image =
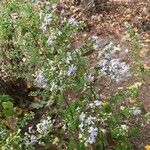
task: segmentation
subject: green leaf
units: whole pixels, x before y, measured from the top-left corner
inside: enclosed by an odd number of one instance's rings
[[[1,95],[0,96],[0,102],[4,102],[12,100],[12,98],[8,95],[3,95],[5,94]]]
[[[2,107],[5,109],[9,109],[13,108],[13,103],[9,101],[8,102],[4,102],[2,103]]]
[[[134,128],[130,129],[130,136],[134,137],[138,137],[140,134],[140,130],[137,128]]]
[[[14,110],[12,109],[4,109],[3,112],[4,115],[7,116],[13,116],[14,114]]]

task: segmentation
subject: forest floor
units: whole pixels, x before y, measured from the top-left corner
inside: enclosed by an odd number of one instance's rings
[[[94,35],[99,37],[101,41],[101,45],[100,49],[104,48],[107,43],[112,42],[116,45],[120,45],[123,50],[127,49],[132,50],[131,45],[127,38],[127,32],[126,21],[133,25],[134,30],[140,35],[140,42],[141,46],[140,54],[140,58],[146,68],[150,68],[150,9],[150,0],[115,0],[110,3],[107,10],[102,12],[96,12],[93,8],[93,10],[89,15],[85,14],[81,6],[75,6],[68,0],[60,0],[58,8],[60,11],[64,8],[64,13],[67,18],[74,18],[78,20],[83,20],[87,24],[86,28],[77,34],[74,38],[74,44],[77,46],[83,44],[85,40]],[[145,121],[141,118],[139,118],[140,124],[135,125],[140,129],[141,133],[139,137],[135,139],[131,139],[135,150],[143,150],[145,145],[150,145],[150,121]],[[128,87],[137,82],[141,82],[141,79],[133,77],[127,81],[119,83],[109,82],[109,80],[104,80],[105,88],[98,86],[99,90],[103,89],[102,95],[106,100],[110,96],[118,92],[118,90]],[[141,88],[138,101],[143,105],[145,112],[150,113],[150,77],[146,75],[143,77],[143,81]],[[89,55],[88,64],[91,66],[97,63],[96,55],[97,56],[97,52],[94,52]],[[120,57],[123,57],[124,60],[130,64],[133,59],[130,55],[119,54]],[[20,89],[21,93],[25,93],[24,95],[19,95],[23,97],[26,94],[25,89]],[[5,88],[0,85],[0,90]]]

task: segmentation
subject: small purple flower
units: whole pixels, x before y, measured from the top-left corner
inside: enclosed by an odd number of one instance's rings
[[[79,125],[80,130],[83,131],[83,130],[84,125],[82,121]]]
[[[47,41],[48,46],[51,46],[54,42],[50,36]]]
[[[94,81],[94,76],[90,73],[88,76],[88,80],[91,82]]]
[[[52,14],[46,14],[45,19],[44,17],[44,22],[48,25],[51,23],[52,19]]]
[[[79,22],[74,18],[70,18],[68,21],[69,24],[71,25],[75,25]]]
[[[47,24],[46,23],[42,23],[42,24],[40,28],[43,32],[44,34],[47,29]]]
[[[80,116],[80,121],[84,121],[86,116],[86,114],[82,112]]]
[[[99,62],[99,66],[105,66],[109,63],[107,59],[104,59]]]
[[[90,38],[94,41],[98,40],[98,36],[93,35],[93,36]]]
[[[129,77],[130,75],[129,71],[130,69],[129,65],[124,62],[122,62],[118,59],[112,59],[110,60],[107,58],[104,59],[99,62],[100,70],[100,72],[102,76],[106,76],[105,75],[109,77],[113,80],[117,80],[115,81],[118,82],[125,78]]]
[[[38,138],[34,135],[33,134],[29,135],[28,133],[25,133],[25,140],[24,138],[25,142],[26,147],[27,146],[31,145],[35,145],[38,141]]]
[[[133,113],[133,115],[137,116],[141,114],[141,110],[138,106],[137,108],[134,108]]]
[[[96,117],[89,116],[85,121],[85,123],[87,123],[89,125],[94,124],[94,119],[95,121]]]
[[[87,141],[89,144],[92,144],[96,142],[96,138],[98,134],[98,128],[93,128],[92,126],[90,127],[89,127],[88,131],[90,134],[90,135]]]
[[[67,76],[71,76],[71,75],[75,74],[76,70],[77,72],[77,67],[76,66],[72,64],[73,65],[69,66],[69,70],[67,72]]]
[[[95,102],[94,100],[95,106],[101,106],[102,104],[102,102],[98,100],[96,100]]]
[[[37,76],[34,82],[34,85],[40,88],[47,88],[47,82],[44,75],[42,71],[40,71]]]
[[[52,5],[52,9],[54,9],[55,10],[57,6],[57,4],[55,3],[53,4]]]

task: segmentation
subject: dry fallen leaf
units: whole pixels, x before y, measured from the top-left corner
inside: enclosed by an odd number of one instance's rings
[[[29,90],[32,86],[32,83],[28,81],[27,83],[27,87]]]
[[[88,36],[87,33],[84,33],[82,36],[85,38]]]
[[[9,116],[11,117],[7,117],[6,120],[6,124],[11,130],[15,130],[18,122],[18,118],[14,116]]]
[[[145,147],[146,150],[150,150],[150,145],[148,145],[146,146]]]

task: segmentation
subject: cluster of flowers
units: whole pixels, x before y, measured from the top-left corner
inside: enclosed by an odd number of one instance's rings
[[[40,29],[44,32],[42,33],[47,33],[48,30],[50,25],[53,23],[55,13],[56,9],[56,5],[57,6],[54,2],[54,4],[49,3],[51,2],[46,2],[46,7],[44,8],[44,12],[42,9],[40,13],[41,25]],[[55,38],[56,40],[57,36],[62,34],[62,32],[58,30],[59,31],[51,31],[50,35],[49,36],[47,41],[47,45],[50,46],[54,44],[55,42]]]
[[[79,117],[80,122],[79,127],[80,131],[79,135],[79,139],[86,144],[92,144],[96,142],[96,139],[98,135],[99,129],[96,127],[96,123],[99,119],[95,116],[93,116],[89,115],[85,112],[86,113],[82,112]],[[89,104],[87,107],[93,108],[92,109],[96,107],[100,107],[102,103],[101,101],[97,100],[95,101],[94,102]]]
[[[80,49],[75,49],[74,52],[70,53],[72,52],[67,52],[66,55],[65,63],[70,65],[69,66],[67,73],[66,71],[66,75],[68,76],[72,76],[74,73],[75,75],[75,73],[77,70],[78,69],[76,65],[72,64],[73,61],[80,55],[81,55],[81,53]]]
[[[62,79],[64,79],[67,75],[68,77],[74,75],[78,68],[77,67],[74,62],[75,57],[77,52],[80,53],[78,49],[74,51],[72,52],[74,53],[68,52],[67,51],[66,56],[63,57],[65,58],[57,58],[57,55],[56,57],[56,61],[55,59],[51,60],[47,58],[48,65],[49,66],[44,69],[37,71],[36,78],[34,82],[34,85],[40,88],[47,89],[51,91],[53,91],[59,88],[59,89],[62,89],[61,85]],[[55,22],[55,14],[57,5],[55,3],[51,4],[51,2],[37,1],[35,1],[38,6],[40,7],[41,11],[40,13],[41,25],[40,29],[44,32],[43,33],[47,38],[47,45],[48,47],[52,46],[52,50],[54,45],[56,43],[57,37],[63,35],[63,31],[61,31],[57,28],[56,28]],[[70,18],[66,20],[65,19],[63,23],[67,24],[70,26],[75,26],[79,24],[79,22],[74,18]],[[51,83],[49,85],[47,79],[46,80],[45,71],[48,76],[54,76],[54,78],[50,79],[51,81]],[[59,77],[59,87],[57,85],[57,81],[55,81],[58,80]],[[57,75],[58,79],[54,79]],[[44,11],[43,9],[42,6],[44,6]],[[64,13],[63,11],[62,9],[62,13]],[[45,3],[44,4],[44,5],[41,4]],[[64,70],[67,69],[69,70]]]
[[[135,116],[139,116],[142,112],[140,107],[134,107],[136,106],[133,107],[129,109],[129,113]],[[126,108],[123,106],[121,106],[120,109],[123,110]]]
[[[90,144],[94,144],[99,137],[99,135],[102,136],[106,136],[107,131],[108,132],[106,128],[107,128],[109,120],[112,118],[112,113],[110,113],[98,112],[99,109],[103,110],[103,106],[105,106],[105,102],[103,102],[99,100],[95,100],[95,101],[86,105],[84,113],[83,111],[81,112],[79,108],[78,111],[80,112],[79,119],[80,122],[79,127],[79,137],[80,141],[84,143],[86,145]],[[120,124],[122,125],[117,125],[117,126],[111,129],[111,131],[114,136],[114,137],[119,138],[123,136],[127,136],[128,135],[129,127],[125,124]],[[135,107],[131,108],[130,113],[135,116],[139,116],[141,113],[141,109],[138,107]]]
[[[73,25],[73,26],[78,24],[79,22],[74,18],[69,18],[68,21],[69,25]]]
[[[37,71],[35,80],[34,81],[34,85],[39,88],[44,89],[51,91],[51,92],[59,89],[60,91],[61,89],[61,88],[57,86],[57,84],[53,81],[51,81],[51,84],[48,84],[48,81],[45,76],[43,71],[39,70],[40,71]]]
[[[43,144],[41,140],[47,136],[51,130],[52,126],[51,118],[50,117],[46,117],[48,118],[41,120],[41,122],[36,125],[36,129],[33,129],[33,126],[32,126],[28,128],[28,132],[29,133],[25,132],[24,137],[24,139],[26,147],[31,146],[37,144],[35,143]]]
[[[105,47],[101,52],[100,50],[99,57],[101,59],[98,64],[98,65],[100,68],[100,72],[102,76],[107,76],[113,80],[116,80],[114,81],[118,82],[130,76],[131,75],[130,72],[130,66],[121,60],[122,59],[116,58],[118,59],[114,58],[113,59],[114,55],[121,49],[118,47],[116,47],[112,42],[106,46]]]
[[[141,107],[134,107],[136,106],[133,107],[129,109],[129,113],[135,116],[139,116],[142,112],[140,108]],[[121,106],[120,109],[121,110],[125,110],[125,106]]]
[[[43,70],[42,72],[41,70],[37,72],[36,79],[34,81],[34,85],[39,88],[43,88],[43,89],[47,88],[48,84],[47,86],[47,81],[44,75]]]
[[[77,57],[81,55],[81,53],[80,49],[76,49],[71,53],[72,52],[67,52],[66,54],[66,58],[65,56],[64,61],[62,60],[61,62],[55,63],[56,62],[52,60],[48,60],[49,66],[48,64],[48,69],[44,69],[40,70],[37,71],[34,76],[35,76],[34,84],[35,86],[43,89],[47,89],[51,91],[53,91],[57,89],[61,90],[63,85],[58,87],[56,83],[57,82],[51,81],[51,84],[49,85],[47,80],[44,74],[44,72],[47,72],[53,76],[56,76],[56,73],[58,78],[59,76],[59,81],[60,83],[62,79],[66,77],[69,77],[75,74],[78,68],[77,67],[74,63]],[[65,65],[67,66],[67,70],[65,69],[66,70],[61,69],[61,67],[58,66],[63,66],[61,65]],[[59,71],[57,68],[59,67],[60,68]]]
[[[40,15],[41,23],[41,27],[40,28],[43,32],[44,33],[47,31],[49,24],[50,26],[53,20],[54,14],[54,13],[56,9],[56,5],[57,6],[54,2],[54,4],[51,4],[51,3],[47,1],[45,4],[46,4],[46,6],[44,10],[41,10]],[[38,5],[40,5],[39,3]]]
[[[73,52],[66,52],[65,56],[60,60],[57,59],[55,62],[55,60],[51,60],[47,59],[48,65],[49,66],[45,69],[38,70],[33,76],[35,77],[34,84],[36,86],[40,88],[46,89],[50,89],[50,91],[57,89],[61,90],[63,85],[64,84],[60,85],[60,84],[63,79],[72,76],[77,72],[78,68],[76,64],[78,61],[79,57],[81,57],[82,53],[80,49],[79,48],[75,48]],[[59,88],[57,85],[56,81],[53,82],[51,78],[51,84],[48,84],[45,74],[46,71],[50,76],[54,76],[54,79],[57,75],[58,78],[56,78],[58,80],[59,77]],[[92,74],[88,76],[89,79],[94,77],[92,75]]]
[[[96,50],[100,47],[98,46],[101,46],[102,42],[102,40],[100,40],[98,36],[93,35],[91,38],[88,39],[91,40],[93,44],[93,49],[97,49]]]

